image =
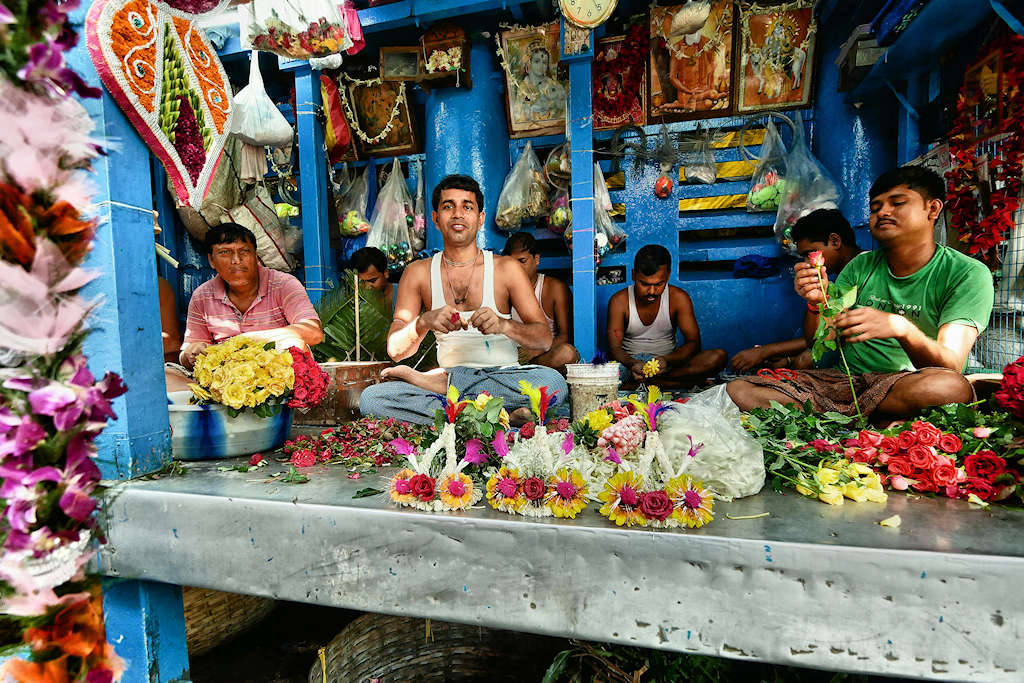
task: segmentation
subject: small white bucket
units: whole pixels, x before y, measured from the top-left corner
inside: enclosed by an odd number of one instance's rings
[[[614,361],[598,365],[579,363],[566,365],[567,376],[566,381],[570,388],[572,420],[578,420],[584,418],[586,414],[617,398],[619,386],[619,364]]]

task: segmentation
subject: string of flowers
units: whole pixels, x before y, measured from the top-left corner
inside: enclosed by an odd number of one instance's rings
[[[1000,40],[996,47],[1002,51],[1002,82],[997,97],[1007,97],[1004,106],[1005,117],[996,133],[1004,136],[999,142],[999,153],[991,155],[986,162],[978,154],[979,141],[975,131],[988,120],[977,119],[972,112],[976,104],[968,95],[969,83],[965,81],[958,96],[956,117],[948,137],[952,166],[946,175],[948,181],[947,206],[953,225],[957,226],[960,241],[965,243],[969,254],[981,256],[994,269],[997,259],[996,247],[1002,243],[1014,226],[1013,216],[1020,206],[1022,159],[1024,155],[1024,137],[1020,133],[1024,124],[1024,89],[1020,86],[1024,77],[1024,39],[1015,33]],[[976,190],[980,175],[987,172],[992,189],[986,208],[980,206]]]
[[[84,574],[96,519],[100,473],[94,461],[97,437],[115,415],[111,403],[126,390],[118,375],[107,373],[97,381],[81,351],[91,306],[77,292],[96,275],[79,268],[95,236],[91,187],[86,177],[92,160],[102,152],[102,141],[92,138],[93,124],[83,106],[69,96],[98,97],[66,63],[64,52],[76,44],[78,38],[66,17],[79,3],[30,0],[16,4],[14,12],[0,4],[0,145],[0,411],[0,495],[4,507],[0,527],[0,612],[17,619],[28,657],[8,659],[0,669],[0,679],[13,682],[62,681],[105,683],[119,679],[124,666],[105,639],[98,578]]]
[[[402,106],[406,101],[406,91],[404,82],[399,82],[399,87],[394,106],[383,129],[377,135],[370,137],[363,131],[349,101],[346,87],[338,89],[340,97],[346,116],[353,131],[368,145],[374,145],[384,140],[391,131],[401,111]],[[380,86],[383,82],[381,78],[366,80],[354,79],[342,73],[343,78],[349,83],[361,87],[371,87]]]

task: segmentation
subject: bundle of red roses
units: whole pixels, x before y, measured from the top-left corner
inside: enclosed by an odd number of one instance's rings
[[[320,368],[309,351],[299,349],[291,346],[288,350],[293,360],[292,366],[295,378],[292,397],[287,403],[288,407],[304,410],[315,407],[323,400],[326,395],[330,380],[329,375]]]
[[[999,389],[994,395],[996,402],[1015,416],[1019,418],[1024,418],[1024,355],[1008,365],[1003,370],[1003,378]]]

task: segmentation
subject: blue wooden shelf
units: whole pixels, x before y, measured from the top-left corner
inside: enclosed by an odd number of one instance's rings
[[[468,15],[489,12],[510,11],[518,19],[522,17],[520,5],[534,5],[534,0],[403,0],[391,4],[360,10],[358,13],[363,32],[367,34],[380,32],[412,25],[419,25],[453,17],[464,17]]]
[[[846,102],[864,102],[869,96],[894,84],[919,75],[935,67],[939,58],[968,36],[987,19],[994,16],[990,3],[985,0],[974,0],[966,3],[961,0],[931,0],[876,64],[860,84],[846,96]]]
[[[705,240],[690,242],[682,242],[679,247],[678,259],[680,263],[687,262],[697,262],[734,260],[744,256],[753,254],[765,257],[778,257],[781,253],[779,246],[773,239],[766,238],[749,238]]]

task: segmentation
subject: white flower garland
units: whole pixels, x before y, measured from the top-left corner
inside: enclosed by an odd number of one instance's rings
[[[351,128],[363,142],[369,145],[374,145],[384,140],[391,131],[401,111],[401,107],[406,101],[405,82],[399,82],[399,88],[394,107],[385,126],[378,135],[371,138],[362,130],[348,99],[347,88],[338,88],[341,101]],[[361,86],[377,86],[383,83],[381,78],[366,80],[357,79],[341,74],[345,81],[352,85]]]

